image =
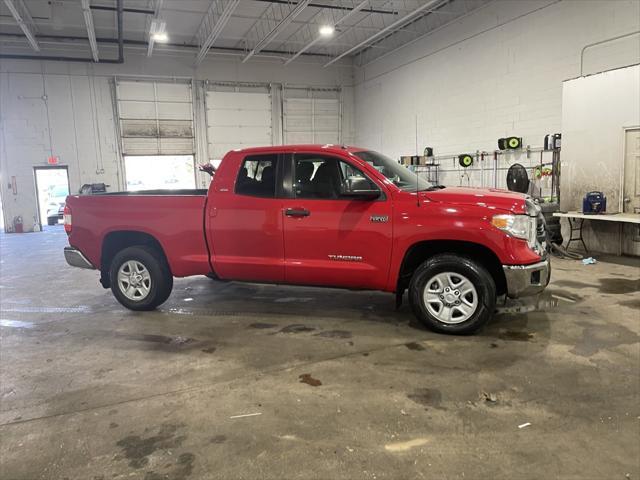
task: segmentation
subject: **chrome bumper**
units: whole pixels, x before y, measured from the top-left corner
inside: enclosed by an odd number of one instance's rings
[[[508,296],[512,298],[523,297],[538,294],[549,284],[551,269],[549,259],[547,258],[542,261],[531,265],[502,265],[506,280]]]
[[[78,250],[72,247],[64,247],[64,253],[65,259],[69,265],[76,267],[90,269],[96,269],[83,254]]]

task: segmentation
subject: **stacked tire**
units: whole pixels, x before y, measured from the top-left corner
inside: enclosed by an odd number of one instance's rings
[[[561,230],[560,218],[552,215],[560,210],[558,203],[541,203],[540,205],[542,213],[544,217],[546,225],[547,235],[550,243],[562,244],[563,240]]]

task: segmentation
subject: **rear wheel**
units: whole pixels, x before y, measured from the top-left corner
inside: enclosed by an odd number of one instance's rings
[[[152,310],[166,301],[170,294],[173,286],[173,278],[164,258],[154,249],[143,246],[136,246],[124,249],[116,254],[111,264],[110,273],[110,281],[113,294],[122,305],[130,309],[139,311]]]
[[[469,334],[478,330],[491,318],[495,308],[496,298],[495,281],[483,266],[466,257],[450,254],[441,254],[433,257],[423,263],[414,273],[409,288],[409,297],[414,314],[427,327],[438,332],[454,334]]]
[[[58,218],[56,217],[48,217],[47,219],[47,223],[50,227],[51,226],[58,224]]]

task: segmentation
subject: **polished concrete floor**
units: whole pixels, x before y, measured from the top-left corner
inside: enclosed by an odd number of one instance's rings
[[[539,479],[544,478],[601,479],[640,479],[640,267],[629,260],[585,266],[575,261],[553,260],[553,280],[537,311],[510,307],[476,337],[441,336],[417,327],[407,305],[395,312],[393,297],[389,294],[215,282],[205,277],[177,280],[171,299],[156,312],[136,313],[122,309],[109,292],[98,286],[98,273],[66,267],[61,251],[67,239],[59,226],[46,233],[0,236],[0,462],[0,479],[268,479],[329,478]]]

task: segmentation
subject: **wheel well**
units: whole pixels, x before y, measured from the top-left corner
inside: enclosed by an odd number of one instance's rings
[[[501,295],[506,293],[506,280],[501,262],[494,252],[482,245],[464,241],[436,240],[431,241],[426,241],[415,244],[408,249],[402,263],[397,288],[397,292],[403,292],[408,286],[412,276],[418,266],[431,257],[435,255],[445,253],[461,255],[481,263],[492,276],[495,282],[497,295]]]
[[[115,255],[120,251],[126,248],[134,246],[143,246],[150,247],[157,251],[168,264],[163,248],[157,240],[151,235],[143,232],[133,231],[118,231],[109,233],[103,241],[101,259],[101,276],[100,281],[104,288],[110,288],[110,276],[109,272],[111,263]]]

